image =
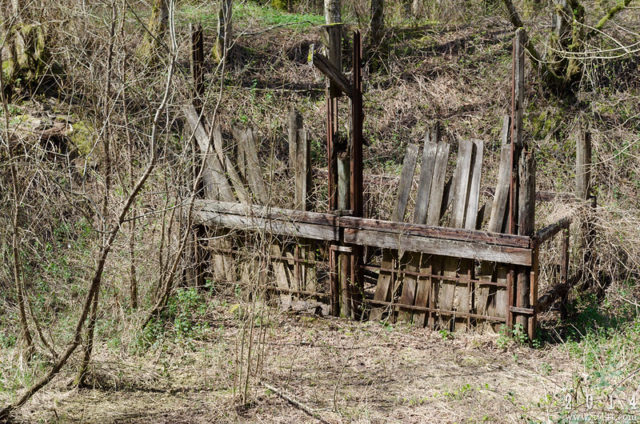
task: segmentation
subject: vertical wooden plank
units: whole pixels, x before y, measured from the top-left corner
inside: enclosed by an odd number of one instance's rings
[[[298,139],[298,132],[302,127],[302,117],[298,110],[292,107],[288,115],[288,125],[289,159],[289,163],[290,175],[294,173],[296,168],[297,155]]]
[[[581,128],[576,143],[576,195],[578,199],[589,203],[589,204],[580,227],[579,246],[579,251],[582,251],[582,263],[579,268],[583,270],[582,277],[586,283],[585,287],[593,287],[593,279],[590,274],[593,269],[593,265],[595,261],[594,249],[596,233],[594,223],[593,224],[595,210],[597,205],[597,200],[592,189],[592,151],[591,134],[586,128]],[[601,288],[596,288],[600,292]]]
[[[500,162],[497,183],[489,223],[488,231],[495,232],[502,232],[505,230],[507,205],[509,196],[510,176],[512,167],[511,162],[511,148],[508,142],[509,138],[510,117],[505,116],[503,121],[502,136],[501,134],[502,144],[500,155]]]
[[[533,235],[535,227],[535,160],[531,151],[523,150],[520,160],[519,167],[519,188],[518,235]],[[517,277],[516,302],[516,306],[523,307],[529,307],[530,292],[532,288],[532,283],[530,279],[531,273],[531,268],[527,267],[518,267]],[[516,319],[517,323],[522,325],[525,332],[532,334],[534,329],[529,328],[530,319],[524,315],[518,315]]]
[[[483,156],[483,140],[473,140],[475,147],[475,152],[472,169],[471,179],[469,189],[468,202],[465,219],[464,228],[474,230],[476,230],[479,203],[481,180]]]
[[[464,228],[469,229],[476,229],[480,189],[481,176],[483,157],[483,142],[480,140],[473,140],[473,149],[472,162],[470,172],[470,179],[468,188],[467,203],[464,220]],[[473,301],[473,286],[469,280],[474,277],[474,270],[475,264],[473,260],[462,259],[459,264],[458,274],[465,277],[468,281],[465,283],[456,283],[455,287],[454,302],[454,306],[456,310],[466,313],[470,313]],[[461,329],[471,324],[470,318],[456,321],[456,329]]]
[[[429,132],[425,137],[418,190],[416,198],[416,207],[414,211],[413,222],[419,224],[425,224],[429,201],[437,152],[437,143],[438,137],[434,132]],[[428,299],[428,279],[424,278],[417,278],[415,275],[405,274],[402,280],[402,292],[399,303],[411,305],[418,304],[426,306]],[[406,270],[410,272],[418,272],[421,264],[421,254],[416,252],[408,252],[404,254],[410,257],[406,266]],[[413,313],[411,310],[403,310],[401,309],[398,314],[398,321],[411,321]],[[419,315],[415,323],[421,326],[424,325],[424,317],[420,323]]]
[[[510,127],[511,120],[509,116],[504,116],[501,134],[501,142],[500,161],[496,188],[487,231],[501,233],[506,231],[507,221],[507,205],[509,197],[510,181],[512,166],[511,162]],[[490,316],[505,317],[506,312],[505,305],[507,300],[506,289],[494,286],[479,285],[477,307],[478,314],[486,314]],[[494,280],[506,284],[507,269],[502,265],[488,262],[483,262],[478,280],[489,281]]]
[[[510,186],[508,222],[509,233],[514,234],[518,233],[517,224],[519,223],[518,214],[520,210],[518,206],[519,195],[518,190],[521,186],[519,182],[519,173],[518,168],[520,161],[520,155],[523,147],[522,130],[524,99],[524,31],[520,27],[516,32],[513,42],[513,69],[512,102],[511,157],[512,166]],[[516,299],[523,299],[516,293],[518,281],[516,271],[517,267],[513,267],[509,272],[508,284],[510,285],[510,291],[509,302],[507,306],[507,316],[510,329],[514,323],[513,314],[510,308],[515,305]],[[519,324],[526,326],[527,321],[526,317],[517,317]],[[524,272],[520,289],[524,290]]]
[[[427,216],[427,225],[435,226],[439,225],[443,200],[443,196],[445,187],[446,171],[450,149],[450,145],[447,143],[442,143],[438,145],[438,150],[434,169],[430,199]]]
[[[538,295],[538,287],[539,265],[539,253],[538,249],[535,249],[532,254],[533,254],[533,264],[531,268],[530,277],[530,282],[531,286],[529,299],[529,303],[530,307],[534,310],[534,314],[529,318],[528,329],[528,335],[530,340],[532,341],[535,339],[537,323],[537,317],[536,310]]]
[[[309,139],[306,131],[303,127],[302,116],[293,109],[289,116],[289,131],[290,153],[295,156],[290,157],[290,162],[294,168],[295,184],[295,207],[299,210],[309,210],[309,193],[312,182]],[[312,291],[316,291],[316,279],[315,264],[306,261],[314,262],[315,258],[314,243],[310,240],[298,239],[295,248],[294,256],[306,262],[304,262],[295,261],[295,271],[292,277],[298,281],[294,284],[301,290]]]
[[[403,221],[409,196],[417,159],[418,146],[414,144],[409,144],[404,158],[403,165],[400,177],[396,203],[391,219],[393,221]],[[395,282],[392,279],[392,273],[387,271],[380,271],[374,295],[374,300],[389,301],[391,294],[390,290]],[[390,269],[394,268],[397,262],[397,252],[391,250],[385,249],[383,255],[381,266],[386,269]],[[370,315],[370,319],[375,320],[380,320],[385,308],[372,308]]]
[[[421,169],[416,201],[416,205],[413,220],[414,223],[422,224],[426,223],[427,215],[429,204],[437,152],[439,138],[436,128],[425,136],[425,141],[423,151]]]
[[[298,143],[297,146],[296,169],[295,173],[296,201],[296,209],[303,210],[309,210],[309,195],[312,179],[310,160],[310,146],[307,132],[301,128],[298,132],[297,139]]]
[[[453,205],[449,227],[460,228],[464,225],[465,212],[467,203],[472,159],[474,151],[474,144],[470,141],[460,139],[456,167],[454,171],[453,188]],[[453,310],[460,306],[460,300],[465,298],[463,294],[456,299],[456,281],[444,280],[440,284],[439,303],[440,308],[444,310]],[[460,259],[451,257],[446,257],[443,263],[443,275],[450,277],[458,277],[460,269]],[[446,328],[444,317],[441,316],[441,322]]]
[[[259,204],[266,205],[268,201],[268,195],[262,175],[260,163],[257,152],[257,140],[254,131],[250,128],[245,131],[242,131],[243,135],[240,141],[243,145],[243,150],[245,157],[247,178],[252,194]]]
[[[442,215],[443,198],[444,194],[446,173],[450,148],[449,143],[439,143],[434,168],[429,205],[427,215],[427,225],[439,225],[440,219]],[[441,275],[443,262],[443,258],[439,256],[434,255],[430,256],[424,256],[421,265],[421,272],[428,273],[434,275]],[[428,304],[430,308],[440,307],[439,296],[441,281],[428,278],[427,286],[428,294]],[[418,323],[427,318],[427,327],[433,328],[435,321],[435,313],[429,313],[428,317],[424,314],[416,314],[414,321]]]
[[[250,196],[243,183],[233,164],[224,151],[221,131],[220,126],[216,126],[213,133],[214,146],[215,152],[218,157],[218,160],[223,164],[227,175],[232,184],[235,194],[241,203],[250,203]]]
[[[201,154],[205,156],[204,167],[203,172],[204,198],[232,202],[236,200],[232,189],[226,177],[223,166],[215,152],[215,147],[211,145],[209,134],[199,115],[196,111],[194,105],[187,105],[183,110],[189,126],[197,142]],[[214,279],[221,281],[229,281],[235,279],[235,272],[234,261],[225,253],[216,253],[215,250],[223,251],[229,249],[231,245],[230,241],[220,236],[225,233],[214,232],[215,238],[209,242],[209,246],[215,251],[211,254],[211,259],[213,263],[212,270]]]
[[[577,139],[576,148],[576,195],[581,200],[588,200],[591,196],[591,173],[592,151],[591,134],[587,131],[582,130]]]
[[[282,259],[271,259],[272,267],[277,287],[286,290],[292,289],[289,282],[289,278],[285,264]],[[280,306],[282,310],[288,310],[291,306],[292,298],[292,294],[287,292],[281,292],[279,296],[280,300]],[[269,246],[269,254],[278,257],[284,256],[280,245],[274,243]]]
[[[350,169],[350,163],[347,156],[339,155],[336,162],[337,174],[337,182],[338,186],[337,195],[337,210],[345,210],[350,209],[350,193],[349,189]]]

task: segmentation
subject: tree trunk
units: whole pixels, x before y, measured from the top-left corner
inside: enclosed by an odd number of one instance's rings
[[[325,20],[327,24],[333,24],[342,22],[341,15],[341,0],[324,0],[324,10]]]
[[[232,0],[222,0],[218,14],[218,22],[216,42],[215,41],[213,53],[214,58],[218,63],[227,58],[231,47],[232,31]]]
[[[424,6],[423,1],[425,0],[413,0],[411,6],[411,11],[412,15],[414,18],[418,18],[422,17]]]
[[[373,48],[377,48],[381,42],[384,28],[384,0],[371,0],[370,5],[371,14],[370,29],[370,46]]]
[[[148,24],[148,32],[145,32],[141,46],[138,50],[138,54],[142,60],[149,64],[153,64],[158,56],[157,51],[166,32],[168,19],[168,5],[167,0],[154,0],[152,6],[151,15]]]

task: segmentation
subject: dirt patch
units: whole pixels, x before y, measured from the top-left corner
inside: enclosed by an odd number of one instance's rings
[[[526,417],[541,419],[559,414],[562,389],[571,381],[573,370],[565,353],[558,347],[537,350],[515,345],[502,349],[496,346],[497,335],[455,334],[453,338],[430,330],[370,323],[356,323],[338,319],[280,315],[269,326],[264,346],[265,352],[262,374],[251,386],[248,406],[238,408],[233,401],[234,355],[238,333],[238,325],[220,325],[210,341],[169,344],[169,348],[148,351],[144,356],[125,356],[103,346],[93,365],[95,388],[69,390],[65,384],[72,374],[61,375],[50,389],[38,395],[18,413],[17,422],[169,423],[230,422],[317,422],[317,420],[260,385],[258,379],[285,391],[329,422],[519,422]]]

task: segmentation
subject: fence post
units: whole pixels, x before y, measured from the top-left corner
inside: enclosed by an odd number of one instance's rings
[[[329,211],[333,212],[338,209],[338,183],[336,146],[338,131],[338,99],[341,91],[329,80],[326,91],[327,101],[327,135],[326,133],[328,168],[328,195]],[[343,24],[323,25],[323,42],[327,50],[327,55],[330,63],[340,70],[342,69],[341,47]],[[330,267],[329,272],[331,293],[332,313],[335,317],[341,314],[340,306],[340,255],[336,249],[338,245],[334,244],[330,246]]]
[[[362,41],[360,32],[356,30],[353,35],[353,96],[351,100],[352,110],[352,135],[350,161],[351,174],[350,179],[350,204],[354,216],[363,217],[363,162],[362,153],[363,136],[362,83]],[[351,257],[351,291],[352,303],[356,317],[360,315],[362,309],[363,287],[362,267],[363,263],[363,246],[353,246]]]
[[[202,226],[198,226],[186,230],[192,232],[185,250],[185,260],[184,277],[186,285],[191,285],[198,287],[204,286],[206,265],[209,260],[209,256],[206,250],[201,248],[200,244],[200,240],[206,238],[206,229]],[[204,94],[203,66],[204,60],[203,34],[201,25],[190,26],[191,32],[191,50],[192,54],[190,63],[193,82],[192,95],[192,102],[198,115],[202,113],[202,98]],[[192,147],[194,155],[194,163],[192,171],[192,178],[195,179],[199,173],[199,154],[200,150],[195,137],[193,137]],[[204,185],[202,180],[197,182],[196,187],[196,191],[199,197],[203,197],[204,189]]]
[[[578,199],[588,204],[588,208],[584,216],[583,222],[581,226],[580,243],[580,247],[583,252],[582,274],[584,280],[588,281],[590,286],[593,282],[593,276],[588,274],[593,270],[595,259],[592,250],[595,244],[595,229],[593,224],[594,214],[597,204],[597,200],[592,189],[592,146],[591,133],[586,129],[582,128],[578,137],[576,145],[576,195]]]
[[[524,78],[524,54],[525,34],[522,29],[518,29],[515,34],[513,49],[512,121],[511,142],[512,156],[512,173],[510,191],[509,218],[509,233],[527,236],[532,236],[535,228],[535,160],[532,148],[529,144],[524,142],[522,133],[525,83]],[[537,271],[536,260],[537,252],[533,252],[534,260],[534,267],[515,267],[515,275],[511,282],[515,291],[515,298],[509,304],[509,309],[514,306],[518,308],[529,308],[536,302],[531,299],[537,291]],[[515,323],[520,325],[530,339],[534,339],[536,321],[535,309],[530,317],[520,312],[515,318]],[[514,319],[512,318],[507,321],[513,323]],[[508,310],[508,314],[512,316],[512,312]]]

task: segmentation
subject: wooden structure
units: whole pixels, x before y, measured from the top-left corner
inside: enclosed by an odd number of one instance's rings
[[[523,33],[517,31],[514,43],[513,99],[511,116],[503,119],[498,180],[493,199],[481,206],[481,183],[484,143],[480,140],[459,140],[453,145],[443,140],[439,125],[434,125],[424,139],[421,154],[419,145],[409,143],[399,181],[395,207],[390,221],[363,217],[362,113],[362,45],[359,32],[354,32],[351,81],[343,74],[341,56],[342,26],[334,25],[323,27],[327,54],[313,53],[313,64],[328,77],[327,102],[328,213],[309,211],[308,193],[312,183],[309,139],[295,110],[289,115],[289,162],[295,181],[294,209],[271,207],[261,172],[256,131],[236,129],[232,132],[237,144],[234,162],[224,145],[220,128],[210,130],[192,106],[185,108],[186,120],[206,161],[202,172],[205,197],[195,203],[195,224],[222,231],[263,232],[271,236],[268,255],[271,261],[261,284],[277,294],[282,308],[290,308],[299,297],[311,297],[315,301],[329,299],[331,313],[355,318],[388,319],[410,322],[416,325],[459,330],[483,323],[519,325],[533,340],[538,306],[539,249],[545,242],[564,230],[561,284],[567,285],[569,218],[565,218],[535,233],[535,164],[532,149],[522,138],[522,116],[524,96],[524,66]],[[218,236],[206,246],[211,252],[212,273],[215,279],[234,281],[241,273],[233,264],[234,245]],[[339,135],[338,101],[346,98],[350,104],[350,138]],[[404,220],[418,158],[422,158],[411,223]],[[450,176],[448,172],[449,155],[456,150],[457,162]],[[365,264],[362,251],[365,246],[377,253]],[[552,291],[541,297],[546,308],[555,297]]]

